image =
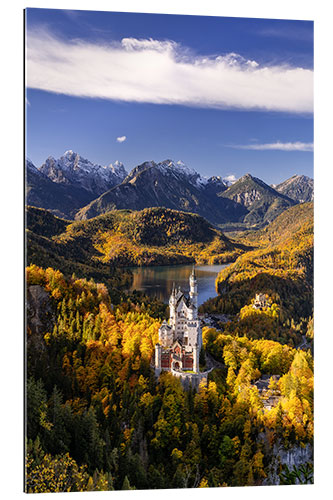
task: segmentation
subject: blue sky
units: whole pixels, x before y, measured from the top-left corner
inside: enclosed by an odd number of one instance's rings
[[[181,160],[204,175],[239,176],[249,172],[269,183],[279,183],[294,174],[313,176],[313,125],[312,106],[313,24],[308,21],[288,21],[253,19],[73,11],[38,9],[27,9],[27,132],[26,136],[27,156],[39,167],[49,155],[58,157],[70,148],[99,165],[121,160],[128,170],[146,160],[160,161],[167,158]]]

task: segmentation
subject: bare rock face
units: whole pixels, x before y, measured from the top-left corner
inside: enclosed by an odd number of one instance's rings
[[[45,350],[44,335],[48,332],[52,332],[55,319],[55,315],[49,294],[45,291],[43,287],[39,285],[31,285],[27,288],[26,303],[26,308],[27,314],[26,318],[27,328],[27,343],[29,348],[33,348],[39,351]]]
[[[286,465],[291,470],[294,466],[297,468],[306,463],[313,463],[313,448],[309,442],[304,447],[295,445],[289,449],[285,449],[280,443],[276,443],[273,447],[271,460],[269,466],[268,474],[263,483],[265,485],[276,485],[280,484],[279,472],[282,465]]]
[[[232,199],[236,202],[246,207],[250,207],[254,202],[260,200],[262,196],[260,192],[255,189],[251,189],[253,190],[242,192],[244,193],[237,193]]]
[[[91,201],[95,197],[92,193],[78,186],[74,186],[68,183],[56,182],[52,180],[40,170],[38,169],[28,160],[26,163],[26,204],[33,206],[47,209],[59,217],[67,219],[72,219],[74,214],[78,209]]]
[[[86,191],[92,193],[95,198],[112,187],[119,184],[123,181],[127,174],[123,164],[117,160],[114,164],[103,166],[91,162],[71,150],[65,152],[58,160],[50,156],[39,169],[42,173],[55,183],[68,185],[86,190]]]

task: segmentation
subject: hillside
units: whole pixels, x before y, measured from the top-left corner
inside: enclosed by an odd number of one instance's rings
[[[189,262],[206,263],[221,263],[233,260],[244,250],[241,244],[236,245],[199,215],[159,208],[147,209],[137,212],[127,210],[116,211],[85,221],[64,221],[41,209],[28,207],[27,212],[27,259],[29,263],[45,266],[52,265],[66,273],[79,271],[97,279],[112,279],[118,268],[124,266],[176,264]]]
[[[257,246],[256,249],[240,256],[235,263],[229,266],[220,273],[217,279],[216,285],[220,295],[206,304],[206,310],[233,312],[248,304],[257,292],[266,293],[277,303],[282,306],[283,313],[288,317],[298,318],[312,315],[313,305],[313,202],[292,207],[284,212],[267,227],[255,233],[246,232],[238,239],[245,244]]]
[[[305,224],[310,224],[312,230],[313,228],[313,202],[310,202],[296,205],[285,211],[267,226],[255,232],[251,231],[240,233],[239,232],[237,240],[249,244],[255,244],[259,247],[265,247],[268,245],[276,245],[281,244],[293,237],[302,227]]]
[[[122,270],[111,267],[94,258],[98,253],[89,242],[82,239],[79,243],[78,239],[70,244],[59,244],[57,237],[66,232],[66,228],[71,224],[70,221],[59,218],[46,210],[34,207],[27,207],[26,212],[26,261],[27,265],[34,264],[45,268],[52,267],[62,272],[67,276],[71,276],[73,273],[80,278],[92,278],[98,281],[105,283],[112,292],[112,300],[118,300],[120,290],[131,283],[132,277],[132,273],[127,270]]]
[[[203,343],[209,356],[215,356],[223,367],[210,372],[207,386],[203,384],[197,393],[184,390],[179,379],[164,371],[158,381],[150,366],[162,317],[153,317],[143,305],[125,301],[117,306],[111,306],[111,297],[103,284],[73,277],[67,278],[57,270],[30,265],[27,269],[27,382],[26,386],[27,428],[26,491],[32,493],[58,491],[91,491],[130,489],[239,486],[264,484],[277,458],[286,452],[293,459],[305,450],[310,459],[313,439],[313,360],[311,354],[271,340],[256,340],[204,328]],[[266,376],[268,392],[278,397],[279,405],[266,409],[264,395],[257,390],[262,376]]]

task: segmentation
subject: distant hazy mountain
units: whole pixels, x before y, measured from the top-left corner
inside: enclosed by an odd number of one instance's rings
[[[306,202],[313,201],[314,195],[314,180],[304,175],[295,175],[283,182],[274,187],[279,192],[298,202],[302,203]]]

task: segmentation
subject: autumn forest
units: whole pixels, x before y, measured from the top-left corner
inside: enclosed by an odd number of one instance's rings
[[[139,211],[115,210],[88,220],[72,221],[62,219],[41,208],[26,207],[26,492],[51,492],[213,487],[282,484],[309,484],[313,479],[313,203],[301,203],[287,209],[272,222],[259,230],[224,233],[199,215],[163,208],[149,208]],[[186,390],[179,379],[164,371],[157,379],[152,364],[160,324],[169,317],[167,305],[140,292],[127,292],[132,279],[131,266],[175,265],[184,263],[205,264],[229,263],[216,278],[217,295],[200,306],[203,344],[200,354],[200,369],[211,367],[207,382]],[[265,307],[256,308],[254,302],[258,292],[264,297]],[[293,457],[293,466],[286,459],[287,454]]]

